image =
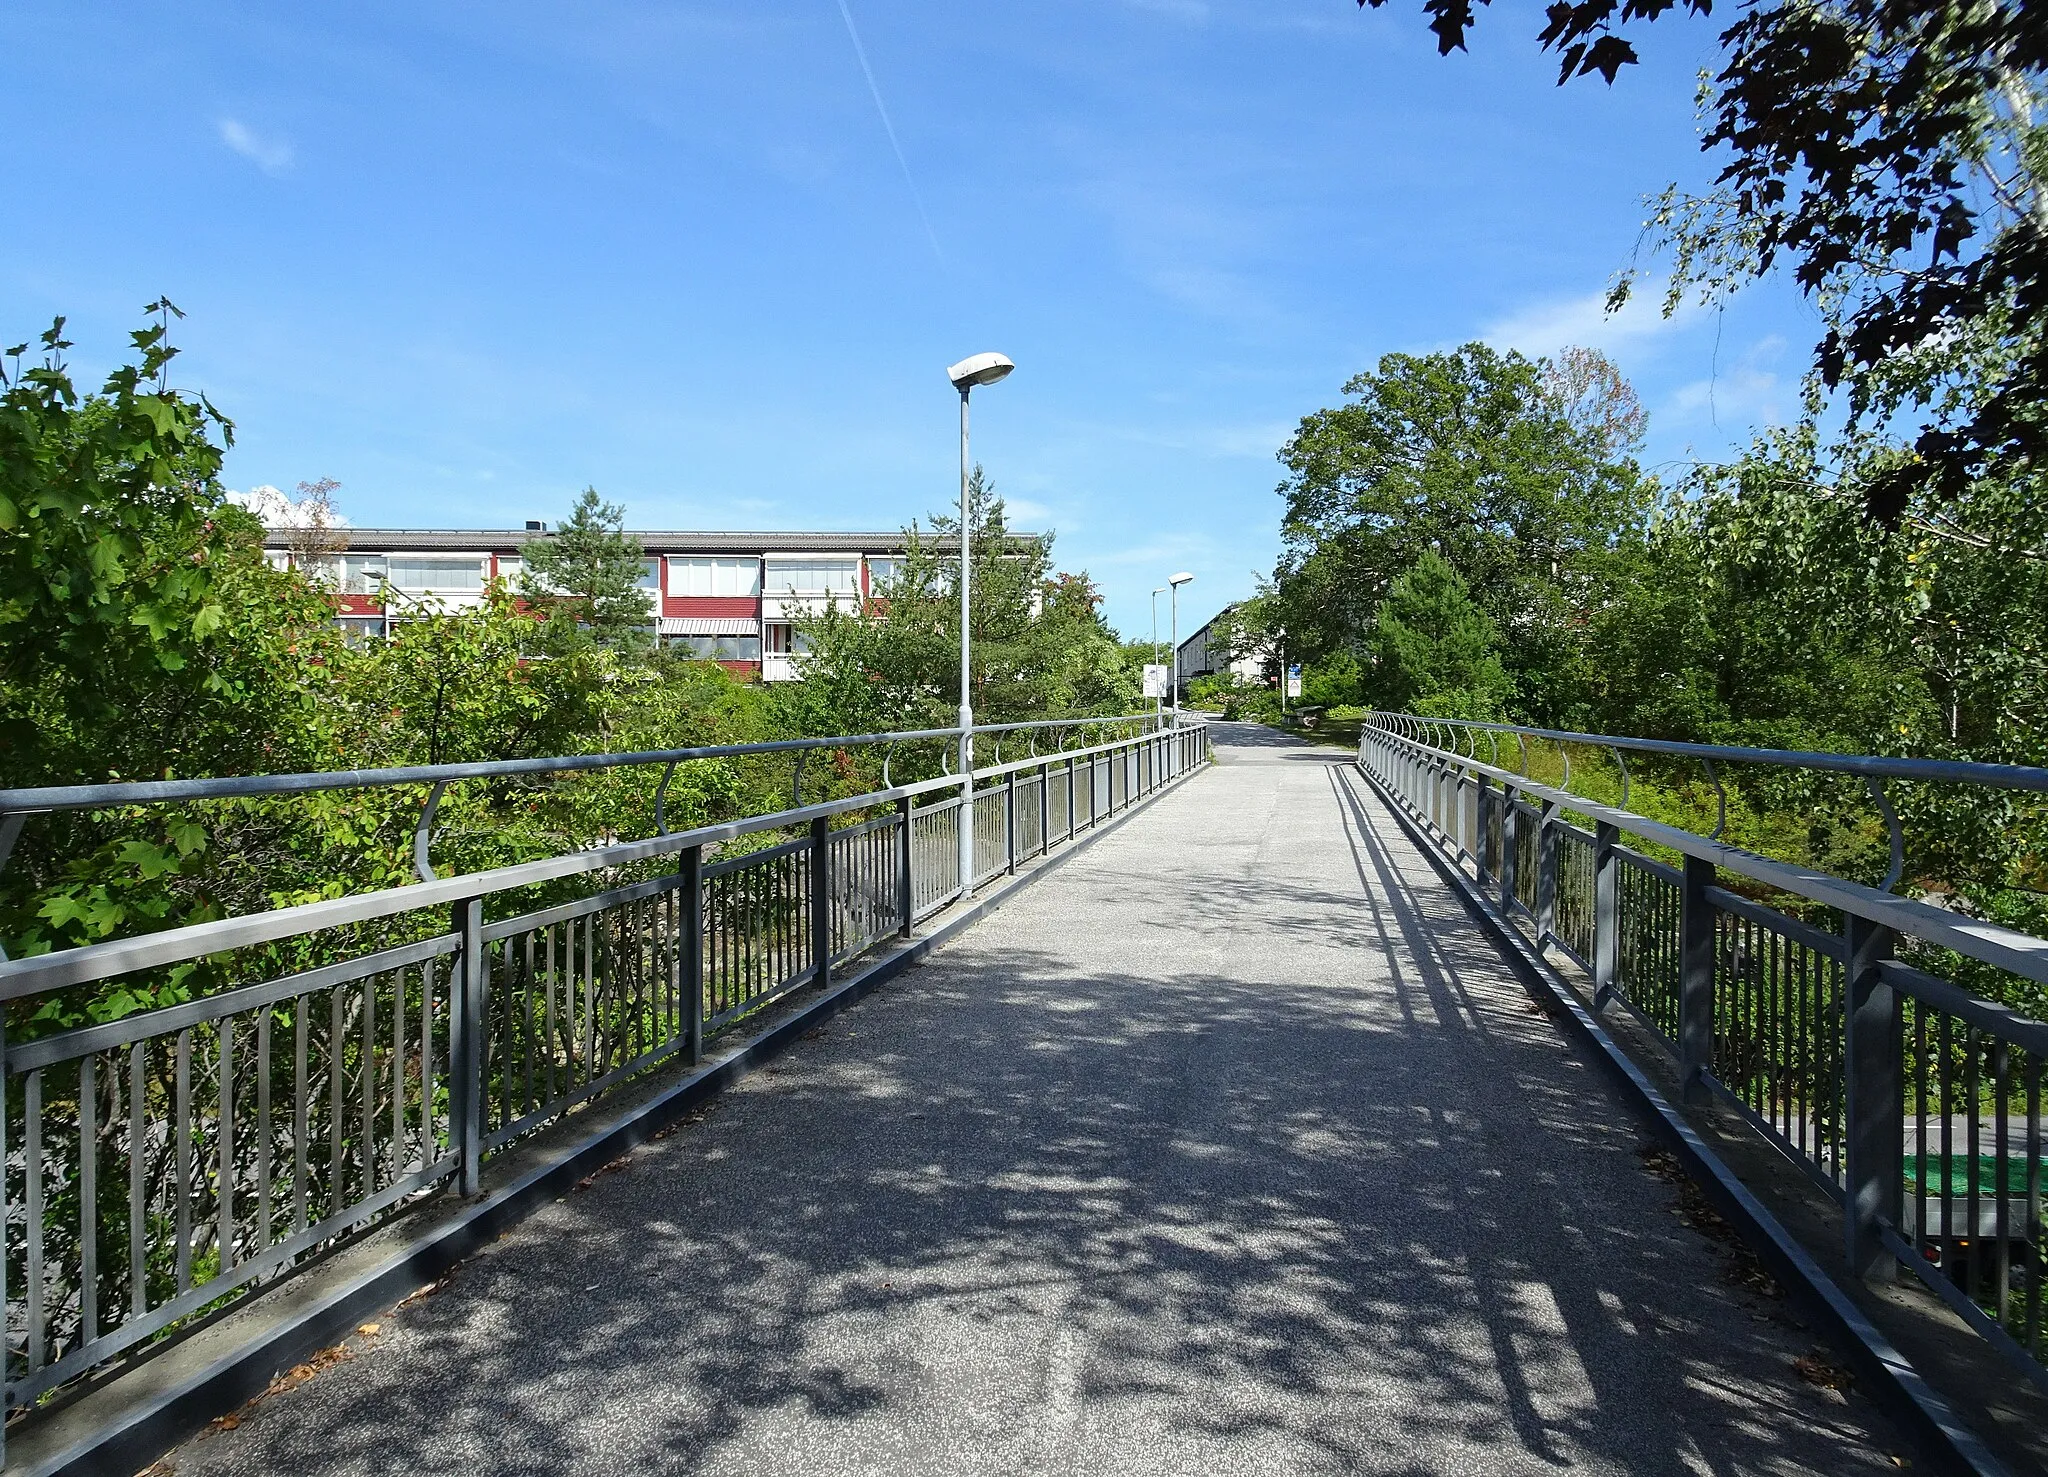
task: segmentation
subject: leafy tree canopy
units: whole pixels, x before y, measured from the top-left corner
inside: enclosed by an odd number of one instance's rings
[[[1850,425],[1884,429],[1901,417],[1920,423],[1910,451],[1859,481],[1864,507],[1889,524],[1921,493],[1955,500],[1984,478],[2009,481],[2039,472],[2048,453],[2048,211],[2041,191],[2048,130],[2041,119],[2048,30],[2027,0],[1762,0],[1742,6],[1720,37],[1722,68],[1702,87],[1703,147],[1724,160],[1715,187],[1703,197],[1670,190],[1659,203],[1652,233],[1677,253],[1671,303],[1695,287],[1712,297],[1787,263],[1827,325],[1814,357],[1815,402],[1840,390]],[[1540,42],[1560,56],[1560,82],[1595,72],[1610,80],[1637,57],[1629,33],[1677,8],[1706,16],[1712,0],[1557,0],[1547,7]],[[1440,53],[1463,48],[1476,16],[1472,0],[1426,0]],[[1924,359],[1949,361],[1931,374]]]

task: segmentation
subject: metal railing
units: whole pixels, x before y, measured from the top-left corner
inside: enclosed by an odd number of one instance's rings
[[[1536,944],[1572,960],[1590,980],[1595,1012],[1621,1005],[1675,1052],[1686,1101],[1725,1100],[1841,1206],[1844,1260],[1853,1275],[1878,1278],[1907,1267],[2032,1380],[2046,1387],[2042,1178],[2048,1162],[2041,1111],[2048,1024],[1976,995],[1896,956],[1934,959],[1945,950],[2029,981],[2048,984],[2048,941],[1889,890],[1902,874],[1903,837],[1882,783],[1890,777],[2048,792],[2048,769],[1695,745],[1374,713],[1362,729],[1358,766]],[[1881,889],[1768,858],[1627,810],[1627,752],[1706,762],[1727,810],[1715,763],[1773,765],[1863,776],[1889,829],[1893,865]],[[1619,762],[1622,806],[1608,806],[1569,790],[1571,744],[1605,749]],[[1551,786],[1528,775],[1529,739],[1559,744],[1564,780]],[[1824,928],[1733,890],[1739,878],[1771,898],[1817,905],[1833,925]],[[1675,864],[1623,843],[1625,834],[1678,856]],[[1515,741],[1520,769],[1499,764],[1503,738]]]
[[[1208,761],[1203,728],[1155,729],[976,769],[977,877],[962,889],[955,838],[962,776],[947,775],[738,820],[465,875],[311,903],[0,963],[0,1001],[19,1002],[260,949],[257,959],[296,958],[301,966],[184,1003],[0,1044],[4,1094],[6,1401],[14,1409],[276,1279],[313,1254],[446,1185],[477,1194],[483,1160],[625,1080],[673,1058],[701,1060],[707,1035],[795,989],[828,984],[839,967],[993,877],[1050,850]],[[293,776],[119,787],[126,802],[301,791],[338,784],[441,783],[507,768],[473,765],[351,776]],[[520,773],[713,757],[730,749],[520,763]],[[419,936],[393,946],[352,951],[351,932],[374,920],[413,920]],[[526,903],[534,884],[579,877],[599,884],[590,895],[538,908]],[[739,752],[957,737],[943,730],[741,747]],[[84,791],[0,792],[0,806],[92,804]],[[633,867],[650,874],[616,885],[607,880]]]

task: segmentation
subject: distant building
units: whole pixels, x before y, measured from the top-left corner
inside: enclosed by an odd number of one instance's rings
[[[802,645],[793,628],[797,617],[833,606],[857,610],[892,574],[907,550],[901,533],[634,531],[647,556],[642,586],[654,597],[659,641],[769,681],[792,679]],[[336,528],[321,535],[326,552],[308,557],[309,570],[339,594],[338,621],[346,630],[381,637],[410,611],[475,606],[492,578],[516,586],[526,543],[547,536],[544,525],[533,523],[521,530],[476,530]],[[304,545],[304,531],[273,527],[265,537],[267,556],[280,567],[293,562],[291,548]],[[940,550],[957,549],[957,540],[931,538]]]
[[[1183,687],[1197,677],[1213,675],[1227,669],[1241,680],[1254,683],[1264,682],[1266,675],[1265,657],[1256,654],[1230,657],[1212,645],[1212,629],[1240,607],[1235,602],[1222,610],[1181,643],[1177,651],[1179,681]]]

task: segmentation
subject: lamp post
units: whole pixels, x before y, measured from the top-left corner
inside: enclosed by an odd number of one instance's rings
[[[1179,587],[1195,578],[1191,573],[1181,572],[1170,577],[1170,611],[1173,653],[1175,658],[1172,664],[1172,695],[1171,706],[1173,727],[1179,728],[1179,653],[1177,615],[1177,600]]]
[[[1159,665],[1159,648],[1157,628],[1157,594],[1167,592],[1167,587],[1157,587],[1151,591],[1153,666]],[[1162,704],[1161,697],[1155,693],[1155,729],[1158,725]]]
[[[961,622],[959,744],[962,792],[957,831],[960,895],[963,900],[971,895],[973,875],[973,719],[971,697],[971,538],[969,420],[969,399],[973,388],[998,382],[1012,371],[1015,364],[1001,353],[987,352],[972,356],[946,369],[947,376],[960,395],[960,508],[959,537]]]

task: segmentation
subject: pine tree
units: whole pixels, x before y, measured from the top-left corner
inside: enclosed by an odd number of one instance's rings
[[[647,629],[655,619],[651,598],[641,585],[646,555],[640,543],[623,531],[624,511],[620,505],[603,502],[593,487],[586,487],[557,533],[526,543],[518,593],[539,613],[547,617],[550,639],[562,640],[572,632],[618,651],[644,650],[650,643]]]

